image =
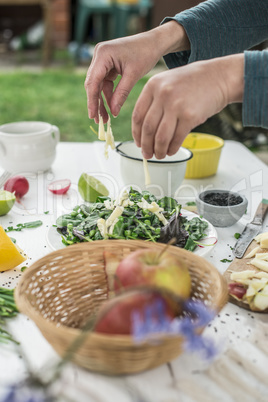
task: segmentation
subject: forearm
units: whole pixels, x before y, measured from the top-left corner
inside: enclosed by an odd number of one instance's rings
[[[154,49],[158,52],[159,59],[165,55],[171,53],[178,52],[182,51],[186,49],[190,49],[190,43],[187,35],[183,26],[179,24],[176,21],[172,20],[162,25],[144,33],[139,34],[144,42],[145,39],[148,42],[147,47],[147,52],[150,47],[150,51]]]
[[[169,68],[172,68],[190,62],[224,56],[229,54],[240,53],[263,41],[268,38],[268,0],[220,0],[216,1],[212,0],[208,0],[188,10],[183,11],[172,18],[179,24],[183,26],[190,42],[191,51],[188,53],[187,58],[180,53],[173,52],[166,56],[165,60]],[[169,22],[171,18],[167,17],[162,23]]]
[[[238,102],[242,102],[243,98],[245,82],[244,84],[244,54],[242,53],[240,54],[230,55],[223,57],[213,59],[207,62],[215,64],[214,68],[220,70],[220,75],[219,79],[221,82],[226,98],[226,104]]]

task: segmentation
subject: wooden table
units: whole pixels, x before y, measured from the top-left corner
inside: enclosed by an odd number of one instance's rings
[[[40,5],[43,11],[44,25],[45,29],[43,41],[42,58],[42,62],[44,66],[48,65],[51,59],[52,55],[52,4],[53,0],[0,0],[0,5],[7,6],[21,6]]]
[[[207,328],[204,335],[214,342],[218,350],[217,360],[210,362],[195,354],[186,352],[170,363],[140,374],[117,377],[110,377],[86,371],[72,364],[68,364],[64,369],[59,384],[61,391],[73,401],[86,402],[179,402],[207,402],[211,401],[232,402],[240,401],[247,402],[266,401],[268,393],[268,349],[267,345],[268,333],[268,315],[250,312],[228,303]],[[59,143],[56,158],[51,170],[42,174],[28,174],[30,190],[23,200],[25,209],[21,206],[15,206],[9,214],[0,218],[0,224],[4,227],[10,225],[40,219],[44,222],[39,228],[9,233],[17,240],[17,244],[24,249],[30,258],[28,265],[50,252],[46,237],[49,229],[59,215],[81,202],[77,189],[77,182],[82,172],[88,172],[105,181],[112,195],[116,195],[123,187],[120,169],[120,156],[112,151],[108,160],[104,158],[104,143],[94,143]],[[183,205],[188,201],[193,201],[197,193],[208,188],[218,188],[239,191],[247,197],[249,202],[247,213],[234,226],[227,228],[217,228],[218,243],[205,257],[223,274],[230,264],[221,260],[233,260],[232,249],[236,240],[234,236],[236,232],[240,233],[253,216],[258,204],[262,198],[268,198],[268,167],[240,143],[232,141],[225,141],[217,174],[209,178],[197,180],[183,180],[178,200]],[[60,359],[32,322],[22,315],[9,322],[8,328],[21,343],[19,352],[13,344],[5,345],[0,344],[0,400],[6,393],[8,384],[17,383],[26,376],[25,360],[20,357],[25,355],[33,372],[41,373],[42,378],[51,371],[51,366]],[[53,180],[67,178],[72,180],[71,188],[66,196],[53,196],[47,189],[47,184]],[[14,288],[23,273],[19,269],[0,273],[0,286]],[[268,231],[268,216],[262,230]]]

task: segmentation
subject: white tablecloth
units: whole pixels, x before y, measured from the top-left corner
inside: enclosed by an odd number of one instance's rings
[[[75,401],[125,402],[132,401],[174,402],[179,401],[238,401],[266,401],[268,389],[267,385],[268,349],[265,342],[268,338],[268,319],[266,314],[251,313],[228,303],[205,331],[218,346],[219,354],[214,362],[206,362],[198,355],[185,353],[171,362],[172,374],[168,364],[134,376],[109,377],[89,372],[71,364],[66,367],[60,384],[63,390]],[[108,188],[112,196],[116,196],[123,187],[120,172],[120,156],[112,151],[108,160],[104,158],[103,143],[59,143],[56,159],[50,171],[43,174],[25,174],[30,183],[30,190],[22,201],[24,205],[15,205],[8,215],[0,217],[0,224],[5,227],[39,219],[43,221],[43,225],[35,229],[26,229],[20,232],[11,232],[10,235],[16,239],[18,244],[29,256],[28,265],[51,251],[46,239],[48,229],[54,224],[57,217],[81,202],[77,188],[78,179],[83,171],[100,178]],[[245,195],[249,202],[247,213],[238,223],[228,228],[217,228],[218,242],[216,246],[206,257],[222,274],[230,264],[219,261],[225,259],[233,259],[231,248],[235,242],[234,234],[243,230],[244,225],[251,220],[261,199],[268,198],[268,167],[241,144],[233,141],[226,141],[222,153],[217,174],[212,177],[200,180],[184,180],[180,188],[178,201],[183,205],[188,201],[193,201],[199,192],[209,188],[217,188],[238,191]],[[21,344],[19,350],[12,344],[0,345],[0,401],[5,393],[5,385],[20,381],[25,375],[26,371],[24,355],[33,371],[40,372],[58,360],[58,356],[40,333],[35,324],[22,314],[8,323],[8,328]],[[71,178],[72,186],[66,196],[55,196],[47,190],[47,184],[55,179]],[[0,286],[14,288],[23,274],[19,269],[0,273]],[[268,219],[263,225],[263,231],[268,231]]]

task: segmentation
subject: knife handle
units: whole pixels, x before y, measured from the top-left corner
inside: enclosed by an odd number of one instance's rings
[[[251,223],[259,225],[261,225],[267,212],[268,208],[268,201],[267,199],[263,199],[261,203],[259,205],[257,209],[254,217]]]

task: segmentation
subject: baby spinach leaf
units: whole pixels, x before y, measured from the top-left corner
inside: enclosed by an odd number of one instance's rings
[[[176,200],[170,197],[163,197],[163,198],[159,200],[158,205],[164,209],[164,211],[166,211],[170,212],[175,210],[178,206],[178,204]]]
[[[83,221],[82,217],[81,219],[73,218],[70,214],[66,214],[57,218],[56,223],[57,226],[60,227],[64,227],[71,223],[74,225],[72,226],[77,226]]]
[[[152,194],[148,191],[144,190],[143,192],[142,190],[142,196],[148,203],[157,202],[157,198]]]

